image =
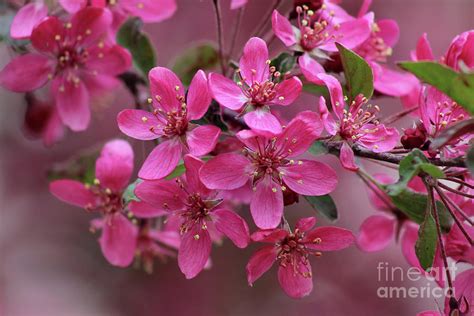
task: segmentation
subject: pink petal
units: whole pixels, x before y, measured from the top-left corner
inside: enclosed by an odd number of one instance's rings
[[[474,68],[474,30],[473,32],[472,30],[464,33],[463,34],[466,38],[460,54],[458,57],[458,61],[463,61],[469,69],[470,68]]]
[[[236,246],[240,248],[244,248],[248,245],[250,240],[249,233],[249,229],[247,224],[244,219],[235,213],[229,210],[225,209],[219,209],[212,212],[211,216],[217,230],[227,236]]]
[[[358,141],[358,143],[367,148],[377,153],[384,152],[388,151],[394,148],[397,144],[399,140],[399,134],[397,129],[392,127],[386,127],[382,124],[377,125],[371,124],[367,124],[362,126],[362,130],[366,129],[373,130],[376,132],[368,133],[361,137]]]
[[[53,80],[53,91],[55,91],[56,101],[58,112],[64,124],[74,131],[81,131],[86,129],[89,125],[91,113],[90,114],[89,94],[84,83],[81,81],[75,83],[71,80],[66,80],[60,77]]]
[[[276,96],[271,102],[273,104],[282,105],[284,106],[292,104],[299,96],[302,90],[302,84],[298,77],[294,76],[285,80],[278,84],[275,90]]]
[[[297,266],[295,267],[291,264],[287,264],[286,267],[281,265],[279,266],[278,271],[278,278],[280,285],[284,291],[287,295],[293,298],[301,298],[306,296],[310,294],[313,288],[313,284],[311,266],[308,261],[306,265],[301,262],[302,259],[296,258]],[[303,276],[300,272],[303,272],[307,275]],[[298,272],[294,271],[297,270]]]
[[[151,69],[148,76],[149,78],[151,92],[155,107],[160,108],[167,112],[181,108],[181,103],[180,98],[184,98],[184,92],[182,84],[178,77],[169,69],[162,67],[156,67]]]
[[[49,147],[58,142],[63,138],[65,133],[65,129],[63,124],[57,112],[56,107],[52,113],[47,123],[42,135],[44,146]]]
[[[176,12],[177,7],[176,0],[129,0],[127,1],[123,1],[119,4],[132,16],[137,16],[141,18],[145,23],[150,23],[159,22],[169,18]]]
[[[378,65],[378,67],[373,67],[374,79],[374,87],[377,91],[390,96],[403,96],[409,94],[418,84],[418,80],[413,75],[409,73],[392,70],[382,65]]]
[[[419,39],[417,43],[416,50],[416,60],[420,61],[427,60],[429,61],[434,60],[434,56],[432,51],[431,46],[428,40],[427,35],[425,32]]]
[[[208,109],[212,98],[211,94],[208,87],[208,82],[205,73],[200,69],[194,76],[189,87],[187,98],[187,116],[189,120],[196,120],[202,118]]]
[[[254,111],[252,111],[244,115],[244,120],[247,125],[254,130],[258,132],[264,133],[277,134],[281,133],[282,129],[281,128],[281,124],[277,118],[267,109],[257,109]]]
[[[125,49],[118,45],[114,45],[114,46],[102,48],[98,47],[89,50],[89,57],[85,65],[88,70],[99,73],[105,75],[115,76],[120,74],[124,72],[129,69],[132,63],[132,58],[130,53]]]
[[[32,2],[20,8],[20,9],[17,13],[13,19],[10,29],[10,36],[14,39],[25,39],[30,37],[33,29],[42,19],[46,17],[48,13],[48,7],[41,2]]]
[[[231,10],[233,10],[238,9],[242,7],[246,4],[248,0],[231,0],[231,4],[230,6]]]
[[[186,171],[186,180],[188,187],[187,187],[189,192],[193,192],[201,194],[204,197],[209,195],[211,191],[205,187],[205,186],[201,181],[199,177],[199,171],[204,164],[203,161],[190,155],[186,155],[184,158],[184,164]]]
[[[374,185],[368,189],[368,196],[371,203],[377,210],[384,211],[392,211],[395,206],[391,203],[390,199],[386,193]],[[392,184],[396,182],[392,177],[384,173],[377,173],[372,176],[380,183],[385,185]],[[425,185],[422,183],[423,187]]]
[[[341,23],[339,29],[331,32],[330,34],[335,36],[338,42],[350,49],[353,49],[361,44],[370,36],[371,30],[370,24],[367,18],[360,18]],[[329,43],[319,46],[320,49],[332,52],[337,52],[337,48],[334,41],[329,41]]]
[[[314,250],[325,251],[333,251],[345,249],[353,244],[355,240],[355,237],[351,231],[342,228],[330,226],[326,226],[322,227],[319,227],[307,233],[305,237],[306,246]],[[321,239],[319,243],[314,242],[317,238]]]
[[[322,65],[321,65],[307,53],[304,54],[298,58],[298,63],[300,67],[301,71],[306,79],[310,82],[314,83],[318,85],[324,85],[324,82],[320,79],[319,78],[319,74],[323,73],[324,75],[325,71]]]
[[[418,228],[416,224],[410,223],[406,223],[403,227],[403,231],[401,237],[401,244],[402,252],[405,257],[407,261],[411,266],[421,268],[417,257],[415,251],[415,245],[418,238]]]
[[[250,208],[252,216],[257,227],[264,229],[269,229],[277,227],[280,223],[283,212],[283,196],[281,188],[278,184],[273,182],[269,177],[267,177],[260,181],[257,185],[251,201]]]
[[[296,39],[295,35],[293,31],[293,27],[288,19],[280,14],[277,10],[274,10],[272,16],[272,25],[273,31],[278,38],[288,47],[292,46],[296,43]]]
[[[270,246],[266,246],[261,248],[253,254],[248,263],[246,267],[248,284],[252,286],[254,282],[262,276],[266,272],[270,269],[276,260],[276,248],[272,245]]]
[[[334,77],[330,75],[324,74],[319,74],[319,79],[325,84],[329,91],[331,102],[332,108],[334,112],[339,119],[343,119],[343,112],[345,104],[344,99],[343,93],[341,85],[338,80]]]
[[[419,313],[415,316],[444,316],[442,315],[437,311],[424,311]]]
[[[139,218],[153,218],[161,216],[168,215],[168,211],[163,210],[163,208],[158,208],[151,205],[145,202],[141,201],[131,201],[128,205],[128,207],[130,211],[135,216]]]
[[[127,109],[120,112],[117,117],[118,126],[121,131],[125,134],[133,138],[141,140],[150,140],[159,138],[162,134],[162,124],[155,115],[147,111],[141,110]]]
[[[148,156],[142,166],[138,174],[139,178],[150,180],[160,179],[165,177],[169,175],[176,167],[181,157],[182,151],[182,146],[178,139],[171,139],[163,142],[158,145]]]
[[[384,41],[384,42],[387,46],[392,47],[398,42],[400,30],[399,29],[398,23],[394,20],[388,19],[385,19],[377,21],[377,24],[380,30],[381,31],[377,32],[377,36],[381,37]]]
[[[83,47],[89,47],[102,39],[109,29],[112,22],[112,16],[109,10],[95,7],[87,7],[82,9],[73,15],[71,19],[71,25],[70,36],[74,38],[81,36],[81,40],[75,45],[80,45]]]
[[[318,135],[316,133],[319,131],[315,130],[315,126],[308,123],[300,117],[296,117],[296,118],[292,120],[279,136],[276,138],[275,147],[278,148],[281,153],[286,153],[289,157],[293,157],[298,156],[306,152],[312,144]]]
[[[338,127],[332,115],[329,111],[326,105],[326,101],[322,95],[319,100],[319,110],[324,127],[329,134],[332,135],[336,135],[338,131]]]
[[[81,78],[86,86],[92,98],[96,97],[98,100],[102,96],[111,94],[111,90],[115,89],[121,85],[120,80],[116,77],[108,75],[104,75],[97,73],[93,72],[81,71]]]
[[[296,117],[292,120],[301,120],[308,124],[311,130],[311,135],[314,136],[319,137],[323,131],[324,130],[324,126],[320,116],[316,112],[310,111],[303,111],[299,113],[298,113]],[[290,120],[289,126],[292,122]]]
[[[209,87],[212,93],[214,98],[220,105],[235,111],[240,110],[248,100],[243,93],[240,87],[236,83],[229,79],[219,74],[211,73],[209,76]]]
[[[301,160],[294,164],[284,168],[281,168],[284,173],[282,177],[285,184],[292,190],[300,194],[312,196],[318,196],[327,194],[333,191],[337,185],[337,176],[334,170],[326,164],[320,162],[308,160]]]
[[[154,231],[150,231],[150,237],[157,241],[174,249],[179,249],[181,242],[181,238],[178,231],[158,231],[152,230]]]
[[[147,203],[159,211],[164,211],[168,212],[177,211],[184,209],[187,196],[174,180],[159,180],[149,181],[145,180],[137,185],[135,191],[136,196],[142,201]]]
[[[86,188],[84,184],[78,181],[66,179],[62,180],[58,180],[52,181],[49,185],[49,190],[55,197],[64,202],[73,205],[84,208],[87,206],[91,206],[95,205],[96,201],[96,195]]]
[[[178,253],[178,264],[180,269],[185,275],[187,279],[191,279],[201,272],[205,265],[210,255],[211,247],[211,239],[208,231],[201,228],[201,225],[194,225],[193,229],[184,234]]]
[[[245,146],[254,151],[258,151],[259,149],[259,143],[262,142],[266,142],[265,138],[261,135],[252,130],[241,130],[236,134],[236,138],[245,145]]]
[[[251,234],[251,240],[255,242],[259,242],[270,243],[274,244],[280,242],[286,238],[290,234],[287,230],[279,228],[275,228],[277,229],[273,229],[259,230]]]
[[[340,156],[339,156],[342,166],[346,169],[352,171],[356,171],[360,168],[355,164],[355,160],[354,153],[351,147],[345,142],[343,142],[343,143],[340,150]]]
[[[474,270],[471,266],[471,268],[460,273],[456,277],[453,286],[455,290],[455,296],[458,300],[462,297],[466,299],[461,300],[460,307],[461,311],[465,311],[469,310],[469,313],[472,313],[472,309],[474,305]],[[445,312],[447,316],[449,312],[449,304],[445,302]],[[466,307],[466,300],[468,305]],[[448,298],[445,299],[448,301]]]
[[[86,0],[59,0],[60,5],[69,13],[75,13],[86,6],[88,1]]]
[[[99,240],[104,257],[105,256],[109,263],[115,266],[124,267],[130,265],[133,260],[135,254],[137,239],[137,228],[120,213],[116,213],[105,218],[102,234]]]
[[[218,127],[210,125],[206,125],[202,126],[198,126],[191,131],[186,134],[186,141],[188,145],[190,153],[195,156],[202,156],[207,154],[213,150],[216,145],[221,131]]]
[[[35,90],[45,85],[48,81],[48,77],[53,71],[54,64],[52,60],[46,56],[30,53],[20,56],[19,56],[10,61],[0,73],[0,85],[9,90],[16,92],[26,92]]]
[[[243,54],[239,62],[241,73],[248,85],[252,85],[255,81],[258,82],[262,82],[268,78],[269,74],[269,66],[266,61],[269,60],[268,53],[268,49],[266,43],[260,38],[256,37],[252,37],[246,44],[243,51]]]
[[[389,243],[393,240],[395,229],[396,221],[394,218],[383,215],[375,215],[366,219],[362,224],[360,228],[359,236],[357,238],[357,243],[360,249],[367,252],[372,252],[381,250],[387,247]]]
[[[210,160],[201,168],[200,173],[201,180],[209,189],[217,189],[230,190],[239,188],[246,184],[249,179],[250,170],[249,169],[250,163],[248,159],[241,155],[230,153],[224,153],[226,154],[221,154]]]
[[[121,192],[128,185],[133,169],[134,156],[133,151],[129,143],[123,140],[114,140],[107,142],[102,150],[99,158],[97,159],[95,173],[97,178],[100,182],[100,186],[111,189],[114,192]]]
[[[307,218],[302,218],[298,220],[295,227],[301,231],[304,232],[309,231],[316,223],[316,218],[314,217],[305,217]]]

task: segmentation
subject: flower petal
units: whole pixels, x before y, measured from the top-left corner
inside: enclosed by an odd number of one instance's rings
[[[283,194],[280,185],[274,183],[268,176],[257,184],[251,201],[250,208],[252,216],[257,227],[264,229],[269,229],[277,227],[280,223],[283,212]]]
[[[69,13],[75,13],[81,9],[85,7],[86,7],[88,0],[59,0],[60,5]]]
[[[159,208],[155,207],[150,204],[143,201],[136,201],[132,200],[128,205],[129,210],[131,211],[133,215],[139,218],[153,218],[161,216],[167,215],[170,213],[167,211],[163,210],[163,208]]]
[[[397,43],[399,38],[400,32],[398,24],[395,20],[389,19],[383,19],[376,22],[378,26],[380,31],[376,35],[380,37],[384,40],[384,42],[387,46],[392,47]]]
[[[401,237],[401,246],[402,252],[404,256],[407,261],[411,266],[421,268],[420,264],[415,252],[415,245],[418,238],[418,225],[409,222],[403,225],[403,229]]]
[[[133,151],[130,145],[127,141],[117,139],[107,142],[102,150],[99,158],[97,159],[95,173],[98,180],[99,180],[102,187],[109,188],[114,192],[121,192],[128,185],[133,169],[134,156]]]
[[[303,259],[296,258],[297,265],[295,268],[292,264],[288,264],[285,266],[280,265],[278,269],[278,278],[280,285],[284,291],[287,295],[293,298],[301,298],[306,296],[310,294],[313,288],[313,284],[311,267],[310,263],[304,264],[300,261]],[[304,271],[305,275],[300,274]]]
[[[383,215],[375,215],[367,218],[362,224],[360,228],[359,236],[357,238],[357,243],[358,247],[364,251],[368,252],[372,252],[381,250],[387,247],[389,243],[393,240],[395,231],[396,220],[394,218]]]
[[[409,94],[418,84],[418,80],[412,74],[405,72],[401,72],[393,70],[381,65],[377,65],[374,67],[372,67],[374,75],[374,87],[377,91],[390,96],[403,96]]]
[[[31,34],[31,42],[34,48],[40,52],[49,53],[53,53],[57,54],[60,50],[62,41],[64,41],[67,33],[63,23],[58,17],[52,16],[45,19],[34,28]]]
[[[235,111],[240,110],[248,100],[243,93],[240,87],[236,83],[229,79],[219,74],[211,73],[209,76],[209,87],[212,93],[214,98],[220,105]]]
[[[299,96],[302,90],[302,84],[298,77],[294,76],[285,80],[278,84],[275,89],[276,97],[270,102],[273,104],[282,105],[284,106],[292,104]]]
[[[30,37],[33,29],[42,19],[46,17],[48,13],[48,7],[41,2],[32,2],[20,8],[14,18],[11,24],[10,30],[10,34],[11,38],[16,39],[25,39]]]
[[[314,217],[305,217],[307,218],[302,218],[298,220],[295,227],[301,231],[304,232],[309,231],[316,223],[316,218]]]
[[[53,71],[54,64],[51,59],[46,56],[31,53],[16,57],[10,61],[0,73],[0,85],[9,90],[16,92],[26,92],[35,90],[45,85],[48,81],[48,77]]]
[[[371,124],[367,124],[362,126],[362,130],[366,129],[369,130],[373,130],[374,132],[366,134],[358,140],[358,143],[367,148],[377,153],[389,151],[395,147],[399,140],[399,134],[397,129],[392,127],[386,127],[382,124],[377,125]]]
[[[55,93],[58,112],[64,124],[74,131],[81,131],[86,129],[89,124],[91,115],[89,101],[89,94],[85,85],[82,81],[76,83],[71,80],[66,80],[60,77],[54,80],[52,88]]]
[[[73,15],[70,22],[71,24],[69,35],[73,37],[76,41],[76,46],[88,47],[94,44],[105,37],[104,36],[108,31],[112,22],[112,15],[109,10],[96,7],[87,7],[82,9]],[[81,40],[78,39],[80,35]]]
[[[184,200],[186,202],[186,196],[184,192],[174,180],[159,180],[149,181],[145,180],[137,185],[135,191],[136,196],[142,201],[143,201],[160,211],[164,211],[169,212],[181,210],[185,208]]]
[[[89,50],[89,57],[85,65],[86,68],[91,71],[98,74],[114,76],[121,74],[130,68],[132,63],[132,59],[131,55],[127,50],[122,47],[118,45],[113,45],[115,46],[100,48],[98,46],[94,48]]]
[[[332,115],[329,111],[326,104],[325,98],[322,95],[319,100],[319,110],[324,127],[329,134],[332,135],[336,135],[338,131],[338,127]]]
[[[233,10],[238,9],[242,7],[246,4],[248,0],[231,0],[231,4],[230,6],[231,10]]]
[[[199,126],[186,134],[186,141],[188,145],[190,153],[195,156],[202,156],[207,154],[212,151],[215,147],[217,143],[221,131],[218,127],[211,125],[202,125],[204,126]]]
[[[266,43],[261,38],[255,37],[251,37],[245,45],[243,50],[243,54],[239,62],[241,73],[247,84],[251,86],[255,82],[263,82],[268,78],[269,74],[269,66],[267,62],[269,59],[268,53],[268,49]]]
[[[186,155],[184,158],[184,165],[186,170],[185,174],[189,192],[193,192],[201,194],[204,197],[209,195],[211,191],[205,187],[205,186],[201,181],[199,177],[199,171],[204,164],[203,161],[191,155]]]
[[[105,218],[102,234],[99,241],[103,253],[109,263],[115,266],[124,267],[130,265],[133,260],[135,253],[137,241],[137,228],[120,213],[116,213]]]
[[[254,282],[262,276],[266,272],[270,269],[276,260],[277,254],[276,248],[272,245],[270,246],[266,246],[261,248],[254,253],[247,264],[246,268],[247,274],[247,280],[249,285],[252,286]]]
[[[181,157],[182,151],[182,146],[178,139],[171,139],[163,142],[156,147],[148,156],[142,166],[138,174],[139,178],[150,180],[160,179],[165,177],[169,175],[176,167]]]
[[[145,23],[150,23],[159,22],[169,18],[176,12],[177,7],[176,0],[129,0],[127,1],[122,1],[120,5],[132,16],[137,16],[141,18]]]
[[[333,251],[345,249],[354,243],[355,237],[352,232],[346,229],[341,228],[332,226],[325,226],[323,227],[319,227],[307,233],[304,240],[305,240],[307,247],[308,247],[314,250],[325,251]],[[319,238],[318,242],[314,241]]]
[[[415,55],[417,61],[427,60],[429,61],[434,60],[434,56],[432,51],[431,46],[428,40],[427,35],[428,34],[424,33],[423,34],[419,39],[417,43]]]
[[[294,33],[293,28],[289,20],[278,12],[277,10],[274,10],[272,14],[272,25],[273,31],[278,38],[288,47],[293,46],[296,42],[296,38]]]
[[[201,225],[194,225],[191,230],[184,234],[178,253],[178,264],[180,269],[185,275],[187,279],[191,279],[201,272],[205,265],[210,255],[211,247],[211,239],[208,231],[201,228]]]
[[[343,116],[343,112],[345,104],[343,96],[343,93],[341,85],[338,80],[334,77],[330,75],[324,74],[320,74],[319,77],[321,81],[325,84],[329,91],[331,102],[332,108],[337,117],[342,120]]]
[[[305,111],[300,113],[297,117],[293,119],[283,131],[276,139],[275,146],[282,153],[286,153],[290,157],[298,156],[305,153],[319,135],[321,128],[316,126],[316,119],[320,119],[310,114],[314,112]],[[315,122],[308,122],[312,120]]]
[[[247,224],[244,219],[235,213],[229,210],[225,209],[216,209],[218,210],[212,211],[211,216],[217,230],[227,236],[236,246],[240,248],[244,248],[248,245],[250,240],[249,233],[249,229]]]
[[[321,65],[307,53],[304,54],[298,58],[298,63],[302,72],[304,76],[308,81],[318,85],[324,85],[324,82],[320,79],[319,78],[319,74],[323,73],[324,75],[325,71],[322,65]]]
[[[187,116],[189,120],[196,120],[202,118],[208,109],[212,98],[211,94],[209,90],[208,83],[205,73],[200,69],[194,76],[189,87],[187,98]]]
[[[148,76],[150,84],[150,88],[155,108],[162,108],[166,113],[180,108],[182,101],[179,100],[184,98],[184,92],[182,84],[178,77],[169,69],[162,67],[156,67],[151,69]]]
[[[292,190],[300,194],[312,196],[318,196],[327,194],[333,191],[337,185],[337,176],[334,170],[326,164],[320,162],[308,160],[302,160],[295,164],[285,168],[281,168],[284,172],[282,177],[285,184]]]
[[[217,189],[230,190],[239,188],[246,184],[249,179],[250,170],[249,169],[250,163],[248,159],[241,155],[230,153],[224,153],[226,154],[221,154],[210,160],[200,169],[200,177],[202,182],[210,189]]]
[[[370,35],[371,31],[370,23],[368,18],[363,17],[361,18],[352,20],[341,23],[339,28],[333,30],[330,34],[337,38],[339,43],[350,49],[352,49],[358,46],[364,42]],[[334,43],[336,41],[328,41],[328,43],[323,45],[319,46],[320,49],[332,52],[337,52],[337,48]]]
[[[148,112],[143,110],[125,109],[120,112],[117,117],[118,126],[121,131],[128,136],[136,139],[143,140],[151,140],[159,138],[162,134],[162,124],[153,113]]]
[[[254,130],[261,133],[279,134],[282,131],[281,124],[277,118],[267,109],[257,109],[254,111],[252,111],[244,115],[244,120],[247,125]]]
[[[343,143],[340,150],[340,156],[339,156],[342,166],[346,169],[352,171],[356,171],[360,168],[356,165],[355,160],[355,158],[354,153],[351,147],[345,142],[343,142]]]
[[[64,202],[73,205],[84,208],[89,205],[93,206],[96,202],[96,198],[95,194],[90,191],[84,184],[78,181],[66,179],[52,181],[49,185],[49,190],[55,197]]]

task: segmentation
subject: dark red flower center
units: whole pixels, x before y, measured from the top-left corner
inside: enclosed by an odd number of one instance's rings
[[[306,51],[311,51],[319,46],[324,44],[330,40],[335,39],[335,35],[330,33],[334,29],[336,30],[340,27],[339,24],[332,25],[331,30],[329,27],[332,21],[324,17],[324,11],[327,8],[323,5],[316,13],[305,5],[297,7],[296,11],[298,14],[298,26],[301,32],[300,45]],[[329,16],[333,16],[334,12],[329,12]]]
[[[294,233],[291,233],[286,237],[279,243],[277,245],[279,251],[277,257],[281,266],[285,267],[292,266],[295,273],[307,278],[312,277],[311,271],[309,266],[309,262],[308,258],[310,253],[304,243],[303,244],[304,233],[296,229]]]
[[[123,207],[122,198],[122,193],[113,192],[111,189],[102,187],[99,182],[96,178],[93,185],[88,186],[88,189],[96,196],[96,200],[95,205],[87,205],[86,208],[87,211],[100,211],[103,215],[112,214],[122,211]]]
[[[59,70],[70,68],[75,69],[82,66],[87,60],[89,56],[87,49],[81,49],[79,50],[74,47],[65,47],[61,49],[58,55],[58,66]]]

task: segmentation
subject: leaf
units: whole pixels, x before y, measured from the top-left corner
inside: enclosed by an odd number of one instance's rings
[[[219,55],[217,49],[213,45],[205,43],[207,44],[202,44],[193,47],[184,52],[182,55],[177,57],[174,62],[173,70],[178,76],[182,80],[183,84],[188,86],[191,82],[194,75],[199,69],[208,70],[215,68],[219,62]]]
[[[426,212],[426,216],[423,222],[420,226],[418,233],[418,239],[415,245],[415,252],[421,266],[424,270],[428,270],[432,266],[434,259],[436,251],[437,239],[437,235],[436,224],[434,219],[430,212]]]
[[[329,150],[323,141],[315,141],[308,150],[311,154],[316,156],[328,153],[329,151]]]
[[[132,201],[140,201],[140,200],[135,194],[135,192],[134,192],[137,185],[143,181],[141,179],[137,179],[137,180],[130,184],[125,190],[122,195],[122,199],[125,206],[126,205]]]
[[[294,67],[296,63],[296,56],[293,55],[286,52],[283,52],[271,61],[270,66],[274,66],[276,69],[278,71],[283,75],[291,71]]]
[[[173,171],[164,179],[169,180],[170,180],[178,177],[185,173],[186,169],[185,170],[184,162],[181,160]]]
[[[474,133],[474,118],[462,121],[446,129],[442,130],[436,138],[432,140],[430,146],[430,150],[435,151],[441,148],[451,141],[456,139],[466,134]]]
[[[324,99],[329,99],[329,94],[328,90],[326,86],[317,86],[319,85],[305,83],[304,85],[303,83],[303,91],[317,96],[323,96],[326,98]]]
[[[332,221],[334,221],[338,219],[338,213],[337,208],[334,201],[330,195],[325,195],[321,196],[304,196],[304,197],[309,204],[310,204],[312,208],[327,218]]]
[[[93,184],[95,177],[95,163],[99,155],[99,151],[94,151],[94,152],[82,155],[78,158],[54,165],[51,169],[47,171],[48,180],[69,179],[76,180],[85,183],[89,184]]]
[[[348,94],[350,101],[354,100],[357,95],[361,94],[368,99],[370,99],[373,93],[373,75],[372,70],[366,61],[360,56],[351,50],[347,49],[342,45],[336,42],[336,45],[339,51],[347,84],[349,89]]]
[[[136,68],[137,68],[146,76],[151,69],[156,65],[156,56],[155,51],[148,36],[142,32],[142,26],[143,22],[138,18],[130,18],[121,26],[117,33],[116,40],[117,38],[117,43],[129,50],[133,58],[133,62]]]
[[[471,113],[474,113],[474,73],[467,74],[458,72],[447,66],[434,62],[422,61],[424,62],[403,62],[399,63],[400,67],[415,75],[419,79],[424,82],[431,85],[444,93],[466,109]]]
[[[471,146],[468,151],[466,157],[466,164],[468,168],[471,175],[474,175],[474,145],[471,145]]]

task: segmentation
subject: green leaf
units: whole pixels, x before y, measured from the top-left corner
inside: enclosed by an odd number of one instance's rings
[[[337,208],[334,201],[330,195],[325,195],[321,196],[304,196],[304,197],[309,204],[310,204],[312,208],[327,218],[332,221],[334,221],[338,219],[338,213]]]
[[[293,55],[286,52],[283,52],[271,61],[270,66],[274,66],[282,75],[285,74],[293,69],[296,63],[296,56]]]
[[[311,154],[316,156],[328,153],[329,151],[327,147],[323,141],[315,141],[308,150]]]
[[[429,84],[448,95],[452,99],[469,111],[470,113],[474,113],[474,73],[467,74],[458,72],[447,66],[434,62],[422,61],[424,62],[405,62],[399,63],[400,67],[415,75],[422,81]]]
[[[422,224],[420,225],[418,233],[418,239],[415,245],[415,252],[422,268],[427,271],[432,266],[434,259],[436,250],[437,240],[437,233],[436,224],[434,219],[430,212],[426,212],[426,216]]]
[[[140,200],[135,194],[135,192],[134,192],[137,185],[143,181],[141,179],[137,179],[137,180],[130,184],[125,190],[122,195],[122,199],[125,206],[126,205],[132,201],[140,201]]]
[[[178,76],[182,80],[183,84],[188,85],[191,83],[192,79],[196,72],[200,69],[206,70],[210,70],[214,68],[218,65],[219,61],[219,55],[217,49],[211,44],[206,43],[196,46],[192,47],[184,52],[182,55],[177,57],[174,62],[172,69]]]
[[[138,68],[146,77],[149,71],[156,65],[156,56],[155,51],[148,36],[142,32],[142,26],[143,22],[138,18],[130,18],[121,26],[117,33],[117,43],[129,50],[133,58],[133,62],[136,68]]]
[[[348,88],[348,96],[351,102],[357,95],[361,94],[368,99],[370,99],[373,93],[373,76],[371,68],[363,58],[351,50],[338,43],[335,43],[339,51]]]
[[[328,90],[326,86],[320,86],[313,84],[306,83],[304,84],[303,85],[303,91],[317,96],[323,96],[326,98],[324,99],[329,99],[329,94]]]
[[[468,168],[471,175],[474,175],[474,145],[471,145],[471,146],[468,151],[466,157],[466,164]]]
[[[169,180],[170,180],[178,177],[185,173],[186,169],[185,170],[184,162],[181,160],[173,171],[164,179]]]

